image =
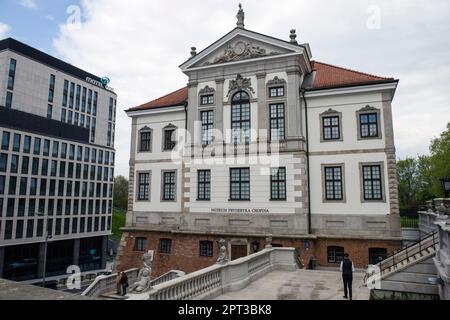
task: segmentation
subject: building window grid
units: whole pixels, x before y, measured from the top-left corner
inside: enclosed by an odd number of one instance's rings
[[[363,177],[363,186],[364,200],[383,200],[382,183],[382,174],[380,165],[362,165]]]
[[[212,143],[213,141],[214,119],[214,113],[211,109],[207,111],[202,111],[201,113],[202,127],[202,144],[204,145],[208,145]]]
[[[171,253],[172,245],[172,240],[170,239],[160,239],[160,241],[159,252],[163,254],[169,254]]]
[[[198,173],[198,200],[205,201],[209,201],[211,198],[211,171],[209,170],[199,170]]]
[[[202,95],[200,100],[200,104],[203,105],[210,105],[214,104],[214,95],[212,94],[208,94],[210,95]]]
[[[270,104],[270,137],[271,141],[276,141],[285,140],[285,106],[283,102],[279,104]]]
[[[232,142],[235,144],[244,143],[248,144],[250,141],[250,116],[250,98],[247,93],[242,91],[235,94],[232,99],[231,116]]]
[[[280,97],[284,97],[285,93],[285,90],[284,86],[279,86],[277,87],[273,87],[269,88],[269,97],[271,98]]]
[[[271,171],[271,200],[286,200],[286,169],[285,167],[281,167],[279,168],[272,168]]]
[[[167,172],[163,172],[163,201],[173,201],[175,200],[176,190],[175,191],[176,185],[176,172],[174,171],[171,171]]]
[[[360,119],[360,132],[361,138],[375,138],[379,136],[378,127],[378,114],[376,113],[364,113],[366,114],[361,114],[359,115]]]
[[[200,256],[203,257],[213,257],[213,242],[211,241],[200,241],[199,250],[200,248]]]
[[[230,200],[235,201],[250,201],[250,168],[230,168]]]
[[[343,262],[344,254],[344,248],[342,247],[335,246],[331,246],[327,248],[327,253],[328,263],[340,263],[342,260]]]
[[[338,166],[330,167],[324,167],[325,173],[325,199],[328,201],[338,201],[343,200],[343,180],[342,167]]]
[[[337,114],[336,116],[330,116],[324,117],[322,118],[323,124],[323,140],[328,140],[326,141],[335,140],[339,140],[341,139],[340,134],[340,118]]]
[[[176,144],[176,141],[174,140],[175,136],[175,133],[176,129],[174,128],[170,128],[172,129],[165,129],[164,132],[164,151],[170,151],[174,149]]]

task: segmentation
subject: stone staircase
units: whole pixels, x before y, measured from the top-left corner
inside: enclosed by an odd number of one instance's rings
[[[396,252],[386,259],[375,265],[379,272],[378,274],[366,274],[365,282],[372,277],[379,277],[380,281],[380,287],[372,291],[381,299],[395,296],[396,294],[404,298],[414,296],[424,298],[424,296],[434,296],[438,294],[438,286],[429,283],[428,278],[436,276],[437,271],[432,260],[439,248],[439,239],[436,232],[432,232],[419,239],[419,240]]]

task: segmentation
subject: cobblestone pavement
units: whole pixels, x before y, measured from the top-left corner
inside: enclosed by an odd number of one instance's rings
[[[227,293],[216,298],[216,300],[344,300],[343,284],[341,278],[341,272],[332,270],[299,270],[294,272],[278,271],[274,271],[253,282],[247,287],[239,291]],[[370,291],[365,287],[363,287],[363,282],[364,272],[358,271],[354,273],[353,286],[353,300],[369,300]]]

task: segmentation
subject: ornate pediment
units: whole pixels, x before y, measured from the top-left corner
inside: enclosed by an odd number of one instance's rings
[[[365,112],[376,111],[379,110],[374,107],[369,105],[366,105],[365,107],[359,110],[359,112]]]
[[[216,90],[214,88],[210,87],[207,84],[204,88],[199,91],[200,94],[208,94],[215,93]]]
[[[273,51],[251,43],[240,40],[233,44],[228,44],[222,54],[216,57],[211,61],[204,62],[203,65],[205,66],[224,63],[244,60],[257,58],[269,56],[282,54],[281,52]]]
[[[243,78],[242,75],[238,74],[236,79],[234,80],[230,80],[229,85],[229,90],[227,96],[228,97],[229,97],[230,93],[241,90],[245,89],[249,91],[254,94],[256,93],[252,87],[251,80],[250,78]]]
[[[277,76],[275,76],[273,80],[268,81],[267,85],[269,86],[280,85],[284,85],[286,84],[286,80],[285,79],[281,79]]]
[[[328,115],[339,114],[339,112],[333,109],[329,108],[329,109],[321,114],[322,115]]]

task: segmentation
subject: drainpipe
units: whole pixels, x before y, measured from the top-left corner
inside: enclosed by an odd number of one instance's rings
[[[185,101],[184,103],[185,119],[185,129],[187,132],[188,126],[188,101]]]
[[[307,178],[308,206],[308,234],[312,234],[311,210],[311,195],[310,174],[310,164],[309,143],[309,132],[308,111],[308,106],[307,101],[305,95],[305,91],[307,91],[303,88],[300,88],[300,93],[305,105],[305,109],[306,137],[306,160],[307,174]]]

